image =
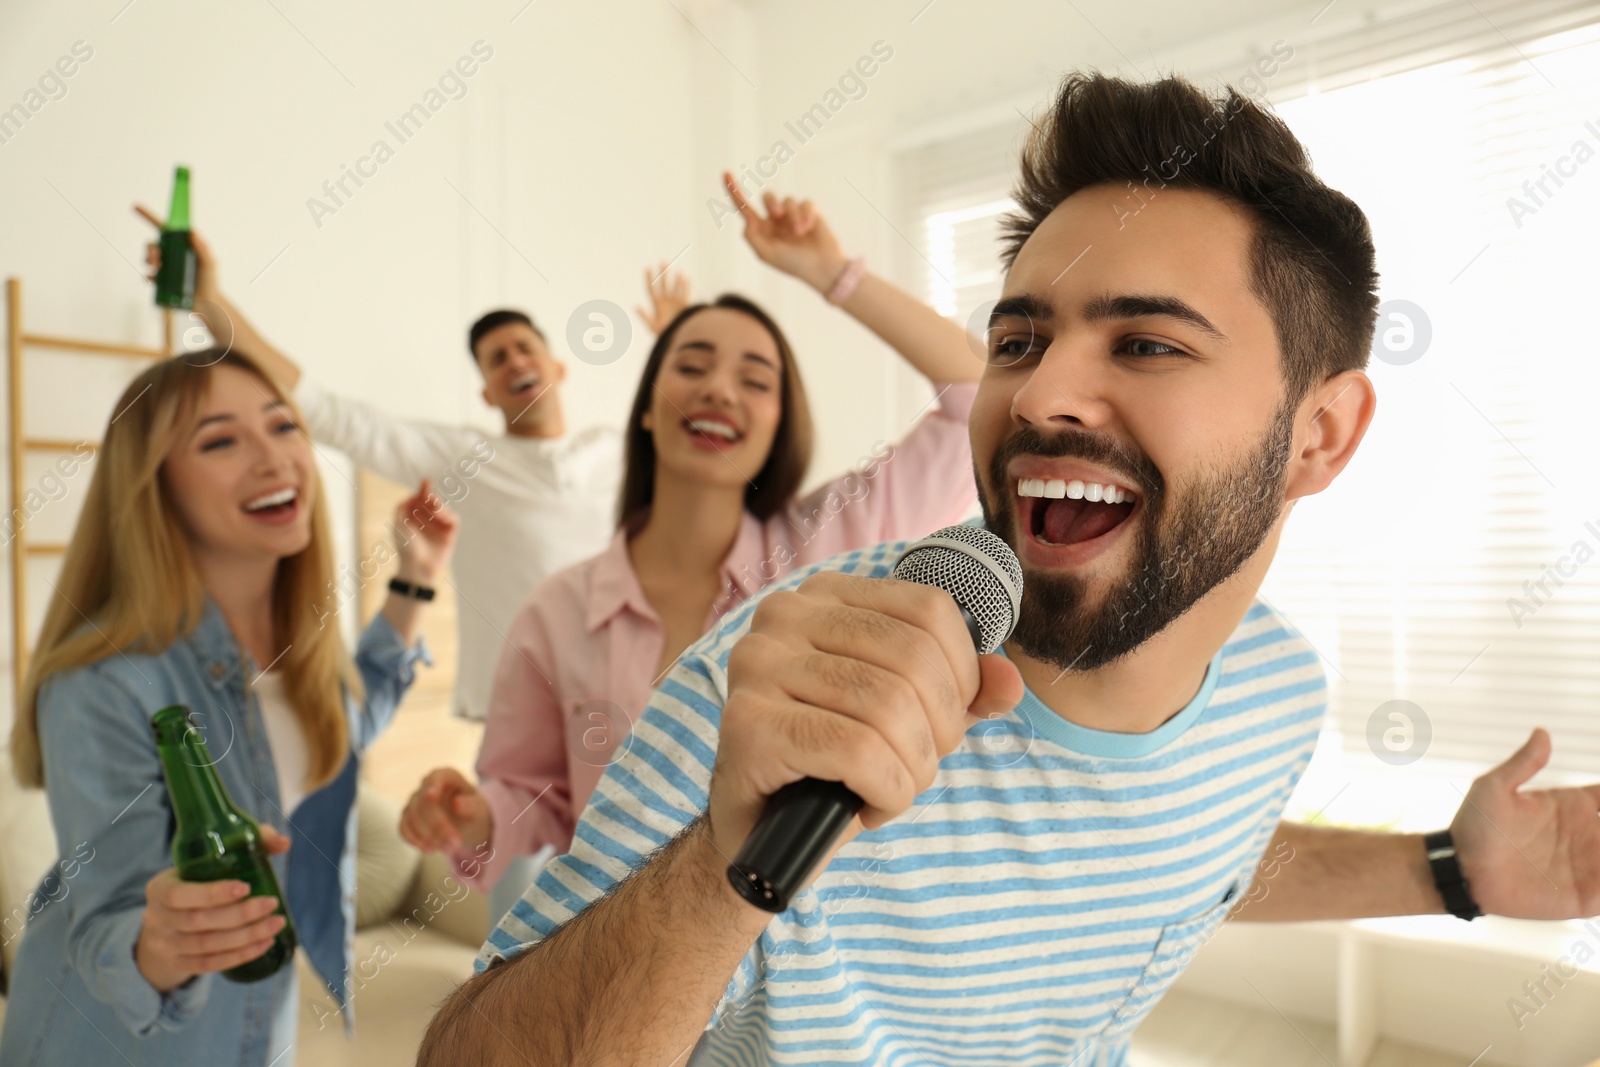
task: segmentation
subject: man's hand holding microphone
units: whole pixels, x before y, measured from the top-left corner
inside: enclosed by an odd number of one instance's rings
[[[707,811],[712,840],[730,862],[729,879],[745,898],[768,911],[782,911],[845,842],[900,815],[934,781],[941,758],[955,750],[972,723],[1015,707],[1024,688],[1014,664],[993,652],[1014,627],[1021,597],[1021,570],[1007,545],[985,530],[950,526],[909,548],[890,579],[871,579],[824,570],[791,591],[773,591],[755,609],[748,634],[735,645],[728,662],[728,687]]]
[[[820,571],[793,590],[771,591],[754,609],[748,633],[732,649],[707,811],[597,900],[508,964],[491,968],[463,986],[434,1020],[418,1067],[453,1062],[678,1063],[695,1045],[739,963],[771,922],[853,836],[899,817],[935,780],[940,759],[957,748],[970,725],[1014,708],[1024,692],[1021,677],[1008,659],[990,653],[1011,632],[1020,605],[1022,572],[1001,539],[974,527],[949,527],[912,546],[887,580]]]

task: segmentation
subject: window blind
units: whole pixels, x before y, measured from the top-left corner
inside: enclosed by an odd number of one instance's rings
[[[1268,86],[1277,111],[1307,146],[1323,179],[1353,198],[1372,219],[1385,301],[1371,373],[1379,393],[1379,413],[1354,462],[1328,491],[1297,504],[1263,595],[1304,632],[1326,660],[1334,725],[1349,750],[1450,773],[1503,760],[1537,723],[1552,730],[1557,771],[1591,774],[1600,761],[1600,482],[1594,443],[1597,344],[1583,314],[1594,300],[1592,235],[1600,231],[1600,7],[1550,0],[1492,3],[1430,5],[1300,42]],[[998,218],[1006,211],[1027,119],[908,150],[896,160],[920,254],[924,294],[942,312],[965,322],[999,293]],[[1248,65],[1235,55],[1190,70],[1201,84],[1235,79]]]
[[[980,305],[996,299],[1004,279],[1000,268],[998,219],[1014,207],[1010,195],[1017,161],[1028,130],[1027,119],[1019,114],[1016,121],[930,144],[899,155],[895,165],[902,178],[902,196],[911,207],[915,241],[922,260],[913,269],[926,299],[941,313],[965,323]]]

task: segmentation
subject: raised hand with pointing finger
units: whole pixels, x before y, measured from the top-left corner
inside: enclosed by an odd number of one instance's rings
[[[842,245],[812,201],[778,196],[769,191],[761,197],[765,214],[746,198],[731,172],[723,172],[723,182],[744,223],[744,237],[758,257],[764,262],[807,283],[820,292],[827,293],[849,261]]]
[[[984,363],[975,353],[965,329],[911,294],[867,270],[864,259],[852,258],[813,202],[764,192],[760,208],[747,199],[731,172],[723,172],[723,182],[744,223],[743,238],[761,261],[802,281],[836,304],[900,353],[918,371],[936,384],[977,381]]]

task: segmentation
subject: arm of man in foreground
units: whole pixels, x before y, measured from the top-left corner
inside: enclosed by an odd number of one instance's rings
[[[728,861],[719,855],[701,816],[610,893],[537,944],[508,961],[496,964],[461,987],[445,1004],[429,1028],[418,1056],[419,1067],[449,1064],[515,1065],[680,1063],[698,1039],[735,969],[771,917],[738,898],[723,873]]]
[[[726,698],[707,744],[715,750],[705,810],[609,892],[556,927],[546,918],[532,932],[545,935],[508,962],[496,962],[453,994],[429,1028],[419,1060],[421,1067],[459,1063],[658,1067],[681,1063],[712,1019],[725,989],[773,917],[740,899],[727,881],[725,870],[777,789],[804,776],[843,782],[865,802],[830,854],[865,828],[877,828],[905,811],[935,779],[941,757],[956,749],[970,724],[1016,705],[1023,687],[1013,664],[999,656],[978,657],[952,598],[932,587],[821,570],[794,590],[776,589],[755,605],[747,632],[728,655]],[[566,874],[594,883],[613,854],[592,848],[580,862],[586,825],[597,839],[603,832],[593,804],[580,823]],[[575,892],[547,867],[533,889],[570,908]],[[607,773],[608,783],[648,773],[647,757],[631,749]],[[619,812],[615,822],[643,828],[660,810]],[[669,719],[653,704],[634,731],[645,735]],[[680,684],[691,679],[693,663],[675,668]]]
[[[1520,788],[1550,760],[1550,735],[1538,728],[1518,752],[1474,781],[1450,827],[1470,893],[1484,913],[1537,920],[1590,917],[1600,912],[1600,785],[1524,791]],[[1444,904],[1430,872],[1422,835],[1373,832],[1282,822],[1258,872],[1255,885],[1232,917],[1245,921],[1295,921],[1445,913]]]

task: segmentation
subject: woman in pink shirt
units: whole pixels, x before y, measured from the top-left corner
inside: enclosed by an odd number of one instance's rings
[[[545,579],[515,617],[497,666],[474,786],[452,768],[430,772],[401,818],[404,836],[422,849],[449,849],[461,878],[482,889],[494,884],[515,857],[567,850],[576,821],[607,765],[623,751],[634,720],[667,667],[726,612],[790,570],[872,542],[913,537],[963,518],[976,503],[966,423],[982,364],[962,328],[850,259],[812,205],[766,196],[766,215],[751,207],[727,174],[723,177],[745,221],[745,237],[762,261],[806,281],[889,343],[933,382],[940,395],[907,435],[892,446],[880,443],[849,472],[803,497],[796,497],[811,451],[811,421],[795,358],[777,325],[756,305],[732,294],[684,310],[663,330],[651,352],[630,414],[618,531],[601,554]]]

